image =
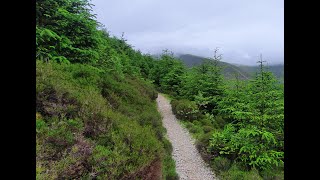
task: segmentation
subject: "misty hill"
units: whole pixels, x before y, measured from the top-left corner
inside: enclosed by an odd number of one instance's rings
[[[223,67],[223,73],[226,78],[232,78],[234,73],[239,73],[241,78],[244,79],[248,79],[250,78],[250,74],[247,72],[236,66],[226,62],[220,61],[219,64]],[[178,56],[178,58],[182,60],[186,65],[188,67],[197,66],[195,65],[199,65],[207,58],[188,54],[183,54]]]
[[[224,68],[223,75],[227,78],[233,77],[233,73],[237,72],[241,75],[242,79],[248,79],[254,75],[259,69],[259,67],[257,66],[238,65],[234,65],[226,62],[221,61],[220,63]],[[198,65],[202,63],[204,59],[207,59],[205,57],[197,56],[189,54],[183,54],[178,56],[178,58],[182,60],[186,65],[188,67],[190,67]],[[282,81],[283,81],[284,73],[284,66],[283,64],[279,64],[277,65],[269,65],[268,68],[274,75]]]
[[[279,64],[275,65],[268,65],[267,68],[269,70],[279,79],[282,81],[283,81],[284,75],[284,65],[282,64]],[[248,74],[253,75],[257,72],[258,72],[259,68],[258,66],[250,66],[242,65],[238,65],[238,69],[239,68],[243,71],[247,72]]]

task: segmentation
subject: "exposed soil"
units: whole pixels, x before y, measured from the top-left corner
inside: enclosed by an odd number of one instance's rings
[[[121,179],[130,180],[142,179],[145,180],[161,180],[162,178],[162,172],[161,161],[160,159],[156,159],[148,166],[142,169],[138,172],[134,174],[130,175],[130,177],[125,177]]]

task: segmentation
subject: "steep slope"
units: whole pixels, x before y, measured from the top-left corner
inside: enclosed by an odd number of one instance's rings
[[[165,163],[171,160],[161,163],[171,155],[164,152],[169,143],[163,136],[164,130],[162,126],[161,117],[157,110],[155,101],[157,93],[151,84],[134,77],[120,77],[89,65],[73,64],[61,64],[50,62],[37,61],[36,72],[36,139],[37,179],[97,179],[137,179],[149,176],[168,176]]]
[[[171,143],[163,137],[164,130],[160,115],[157,110],[155,100],[157,94],[151,82],[154,65],[154,61],[152,57],[132,48],[125,39],[111,36],[107,30],[101,26],[92,13],[92,6],[89,1],[83,0],[42,0],[36,2],[36,133],[36,179],[139,179],[176,178],[174,162],[170,153]]]

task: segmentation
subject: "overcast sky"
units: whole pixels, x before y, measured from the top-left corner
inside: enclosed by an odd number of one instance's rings
[[[97,15],[97,20],[104,25],[111,34],[120,37],[123,31],[127,42],[144,53],[156,54],[162,52],[163,49],[168,49],[176,53],[186,53],[208,57],[212,57],[214,47],[219,47],[220,51],[223,55],[223,61],[238,64],[255,65],[261,52],[264,58],[270,64],[274,64],[283,63],[284,39],[284,5],[283,0],[174,0],[92,0],[91,3],[95,5],[92,12]]]

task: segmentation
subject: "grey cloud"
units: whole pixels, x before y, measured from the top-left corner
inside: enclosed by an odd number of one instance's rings
[[[105,25],[112,35],[120,36],[123,31],[129,44],[145,53],[157,53],[166,48],[178,53],[189,53],[202,56],[212,56],[212,50],[216,47],[220,47],[222,53],[225,61],[233,63],[248,64],[254,64],[261,52],[267,59],[270,64],[283,62],[283,20],[283,1],[277,0],[225,0],[223,1],[211,0],[119,0],[115,1],[97,0],[91,1],[95,5],[93,9],[98,21]]]

